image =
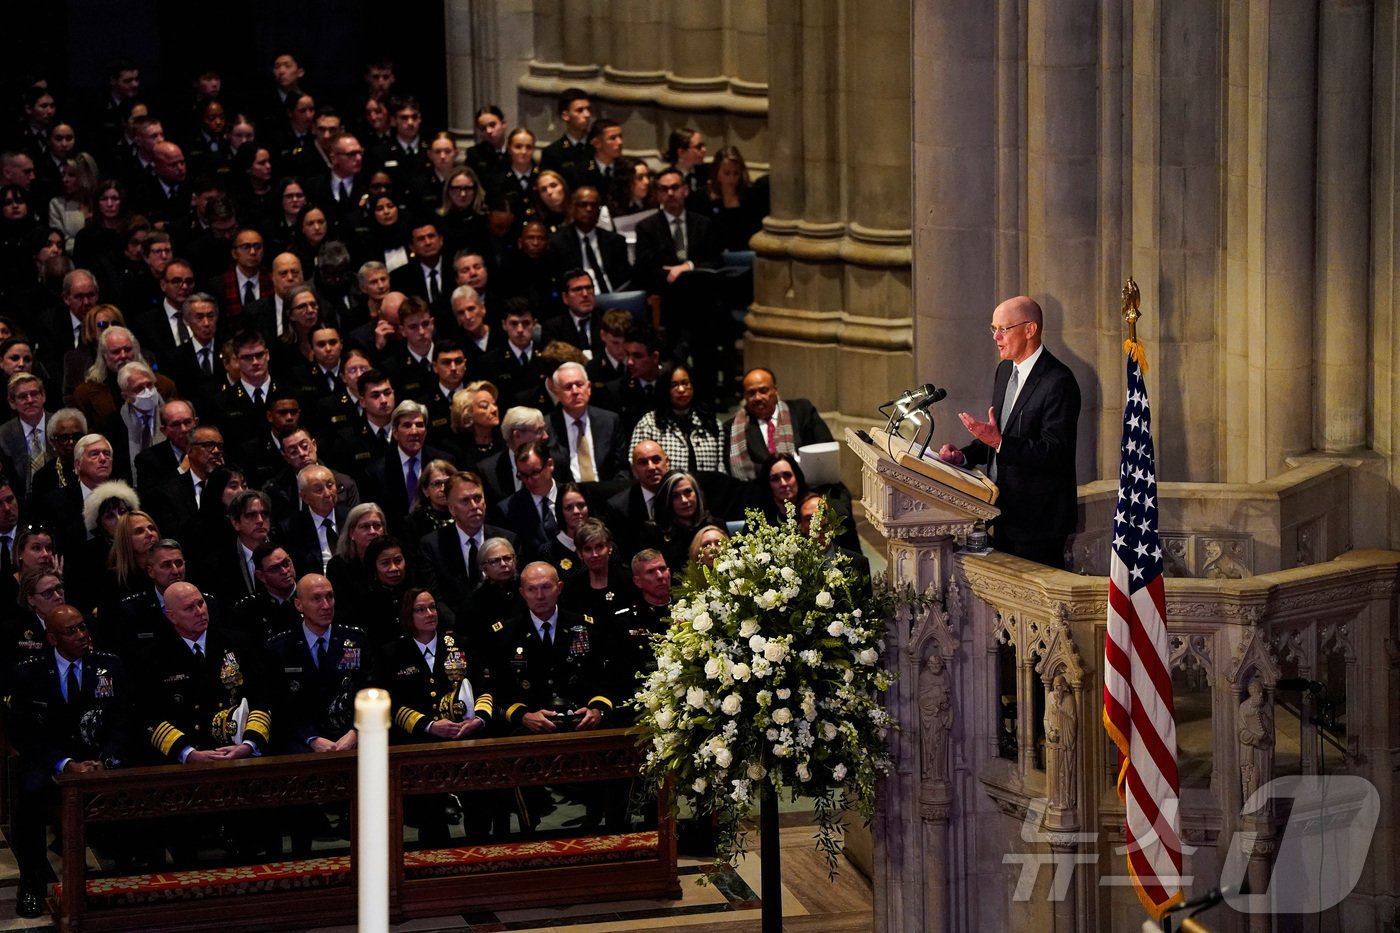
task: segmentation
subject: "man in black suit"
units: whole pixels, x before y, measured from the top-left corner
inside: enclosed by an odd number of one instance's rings
[[[174,142],[164,141],[155,145],[152,151],[154,174],[134,191],[134,199],[138,210],[145,214],[157,227],[169,231],[180,226],[187,218],[191,208],[190,193],[186,185],[187,166],[183,151]]]
[[[556,463],[567,464],[573,477],[580,482],[597,482],[618,478],[623,472],[623,452],[627,439],[622,432],[620,417],[615,413],[591,405],[592,384],[584,367],[576,363],[563,363],[552,376],[554,390],[560,404],[549,414],[551,453]]]
[[[833,441],[831,432],[811,402],[804,399],[785,400],[780,397],[773,372],[765,368],[755,367],[747,372],[742,381],[744,401],[741,410],[724,424],[724,432],[728,440],[729,473],[737,479],[748,480],[756,477],[758,469],[764,461],[780,453],[794,454],[804,445]]]
[[[561,525],[556,508],[559,494],[554,475],[554,461],[545,442],[535,441],[518,446],[513,455],[522,487],[506,499],[501,508],[506,524],[520,539],[518,550],[522,560],[545,559]]]
[[[432,214],[410,221],[410,243],[415,259],[393,271],[390,278],[393,290],[427,300],[436,320],[446,323],[451,321],[450,292],[454,286],[452,271],[443,259],[444,242],[438,220]]]
[[[219,321],[218,306],[212,295],[200,292],[189,295],[182,304],[182,315],[187,339],[159,358],[162,372],[174,380],[182,396],[205,410],[210,410],[226,379],[220,359],[217,335]]]
[[[592,154],[592,148],[588,143],[588,133],[593,117],[590,96],[578,87],[570,87],[561,92],[558,98],[558,113],[565,130],[562,136],[544,149],[540,161],[540,168],[553,170],[562,174],[572,171],[574,166],[585,164]]]
[[[488,538],[505,537],[514,547],[519,539],[510,529],[486,524],[486,496],[480,476],[468,471],[461,471],[449,478],[446,501],[454,523],[429,533],[419,541],[418,577],[421,585],[432,590],[437,597],[454,610],[459,607],[482,580],[481,568],[477,558],[481,547]]]
[[[453,315],[457,326],[456,339],[473,367],[484,357],[499,349],[504,339],[502,331],[486,323],[487,307],[473,287],[469,285],[458,285],[451,293],[450,302]]]
[[[297,625],[301,618],[292,601],[295,590],[296,579],[294,563],[282,545],[266,542],[254,551],[252,557],[257,586],[253,593],[240,599],[233,607],[230,622],[235,631],[259,644],[268,638]]]
[[[585,270],[574,268],[560,276],[561,294],[565,308],[564,313],[555,315],[545,320],[541,329],[541,343],[546,346],[555,340],[574,345],[596,357],[603,352],[601,329],[601,312],[597,310],[596,290],[593,278]]]
[[[618,413],[622,419],[622,430],[629,439],[633,429],[645,413],[655,409],[663,394],[659,381],[659,370],[662,358],[662,344],[659,336],[648,325],[633,323],[622,339],[626,370],[625,375],[606,384],[598,399],[600,405]]]
[[[304,283],[304,273],[299,256],[290,252],[283,252],[274,257],[271,266],[272,294],[266,294],[246,307],[240,325],[243,329],[256,328],[271,345],[282,332],[285,324],[283,304],[287,293],[294,287]]]
[[[188,454],[188,469],[178,470],[175,475],[152,490],[146,502],[147,510],[165,534],[183,541],[188,541],[206,489],[205,485],[211,473],[225,463],[225,443],[221,430],[211,425],[201,425],[191,432]],[[210,494],[220,494],[209,489]]]
[[[319,458],[319,443],[302,424],[285,429],[279,436],[279,445],[284,467],[263,484],[262,489],[271,499],[275,523],[282,523],[294,513],[305,508],[297,489],[297,476],[303,468],[315,464],[327,465]],[[336,483],[338,503],[349,510],[361,502],[358,485],[354,479],[345,473],[332,469],[332,476]]]
[[[638,286],[661,299],[661,318],[668,346],[673,350],[685,346],[694,355],[697,368],[712,376],[718,372],[719,351],[732,330],[719,311],[719,277],[712,272],[718,267],[719,249],[707,217],[686,209],[687,186],[679,169],[667,168],[655,180],[661,209],[638,222],[634,278]],[[707,398],[711,393],[708,386],[697,388],[697,394]]]
[[[144,496],[151,496],[159,486],[171,480],[178,472],[189,449],[190,436],[198,423],[194,408],[189,402],[181,400],[168,400],[161,410],[159,421],[165,439],[137,455],[135,459],[136,481],[137,490]]]
[[[339,536],[344,530],[348,509],[337,504],[337,488],[332,472],[326,467],[315,464],[302,468],[297,477],[299,495],[306,508],[284,518],[280,540],[292,558],[299,578],[309,573],[323,573],[335,551]]]
[[[993,312],[991,328],[1001,361],[996,372],[992,404],[984,423],[963,412],[958,416],[975,441],[960,450],[946,443],[938,455],[952,463],[984,466],[999,488],[1000,515],[991,525],[996,548],[1046,565],[1064,568],[1064,543],[1077,524],[1076,444],[1081,395],[1073,372],[1046,349],[1042,343],[1043,311],[1032,298],[1021,296],[1003,301]]]
[[[502,503],[520,487],[521,483],[516,473],[513,453],[523,444],[536,441],[548,442],[550,438],[546,419],[538,409],[516,406],[501,418],[500,429],[505,442],[504,449],[481,460],[477,467],[491,506],[497,517]],[[566,461],[556,465],[556,478],[561,484],[573,480]]]
[[[334,229],[338,235],[343,235],[343,227],[359,209],[360,199],[368,193],[368,183],[362,171],[364,150],[357,138],[349,133],[340,133],[329,145],[329,171],[316,177],[310,184],[310,201],[324,207],[333,215]]]
[[[378,503],[385,513],[390,531],[397,536],[406,530],[409,508],[416,498],[418,480],[426,464],[435,459],[452,459],[446,452],[425,445],[427,430],[427,408],[418,402],[407,400],[398,403],[391,416],[391,447],[365,469],[365,493],[367,500]]]
[[[30,336],[37,338],[36,356],[51,373],[63,373],[65,354],[78,346],[83,318],[99,302],[99,288],[97,279],[91,271],[75,269],[64,276],[61,288],[62,307],[49,308],[35,324],[36,332]]]
[[[47,436],[46,390],[41,379],[32,373],[17,372],[8,379],[7,396],[11,410],[16,415],[0,426],[0,453],[14,469],[15,486],[20,494],[27,497],[32,487],[33,473],[43,466],[50,455]]]
[[[41,917],[47,873],[45,827],[59,800],[53,776],[60,773],[92,773],[127,762],[130,755],[127,708],[132,687],[121,659],[114,654],[94,650],[85,620],[77,608],[65,604],[52,611],[46,619],[46,640],[51,649],[20,664],[15,674],[9,708],[12,741],[20,754],[19,779],[12,819],[12,844],[20,872],[15,911],[22,917]]]
[[[608,527],[616,530],[620,555],[628,556],[636,552],[643,525],[654,517],[654,500],[662,480],[670,470],[669,458],[662,447],[655,441],[643,440],[634,445],[631,453],[630,470],[634,483],[608,499]]]
[[[135,318],[131,328],[141,340],[143,348],[154,353],[159,364],[169,366],[175,359],[177,348],[190,340],[190,334],[183,315],[183,307],[193,292],[195,274],[190,264],[176,257],[167,264],[158,284],[162,295],[160,304]]]
[[[557,276],[561,288],[566,288],[569,270],[583,270],[592,277],[599,293],[624,292],[630,285],[632,271],[628,258],[626,241],[621,235],[598,227],[602,199],[597,189],[585,185],[573,193],[570,203],[571,222],[550,239],[548,258],[550,266]]]
[[[235,536],[233,542],[220,542],[217,547],[206,546],[202,549],[204,557],[189,571],[190,578],[204,590],[213,594],[224,605],[230,607],[256,590],[256,572],[253,556],[257,549],[268,540],[273,520],[273,512],[270,497],[259,489],[245,489],[235,494],[228,507],[228,514]]]

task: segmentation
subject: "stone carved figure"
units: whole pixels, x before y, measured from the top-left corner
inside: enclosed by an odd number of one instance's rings
[[[948,748],[952,719],[951,691],[944,659],[936,648],[925,661],[920,677],[918,696],[919,704],[923,778],[930,781],[946,780],[948,776]]]
[[[1186,578],[1192,575],[1188,568],[1187,541],[1181,538],[1173,538],[1164,536],[1161,540],[1164,548],[1164,575],[1169,577]]]
[[[1078,723],[1075,701],[1064,674],[1054,676],[1051,695],[1047,699],[1044,721],[1046,745],[1048,751],[1047,762],[1050,780],[1050,805],[1065,809],[1072,808],[1076,803],[1075,783]]]
[[[1203,568],[1202,576],[1209,579],[1244,579],[1251,575],[1249,568],[1237,558],[1243,550],[1238,542],[1229,545],[1229,553],[1226,553],[1225,545],[1215,540],[1210,540],[1205,543],[1206,562]]]
[[[1257,678],[1248,684],[1246,697],[1239,707],[1237,713],[1237,737],[1241,744],[1240,767],[1243,797],[1247,800],[1258,788],[1270,781],[1274,740],[1274,722],[1272,713],[1265,701],[1261,682]]]

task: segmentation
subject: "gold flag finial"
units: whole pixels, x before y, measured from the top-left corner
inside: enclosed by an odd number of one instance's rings
[[[1140,316],[1140,289],[1130,275],[1126,280],[1122,290],[1122,315],[1128,326],[1128,340],[1136,343],[1136,323]]]
[[[1136,323],[1141,316],[1140,307],[1140,289],[1130,275],[1125,281],[1122,291],[1122,315],[1128,326],[1128,336],[1124,343],[1124,351],[1136,360],[1143,373],[1147,370],[1145,351],[1136,334]]]

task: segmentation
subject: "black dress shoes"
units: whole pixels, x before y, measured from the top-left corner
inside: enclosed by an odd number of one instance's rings
[[[17,890],[16,903],[16,912],[19,917],[26,918],[38,918],[44,914],[44,904],[42,894],[34,889],[26,887],[22,887]]]

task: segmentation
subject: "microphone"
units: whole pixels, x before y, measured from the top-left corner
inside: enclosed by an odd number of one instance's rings
[[[908,410],[919,407],[925,407],[945,397],[947,390],[940,389],[929,382],[920,386],[906,390],[902,395],[885,403],[881,408],[893,406],[902,410]]]
[[[945,398],[947,393],[945,389],[935,387],[924,399],[916,404],[915,410],[926,410],[933,404],[938,402]]]

